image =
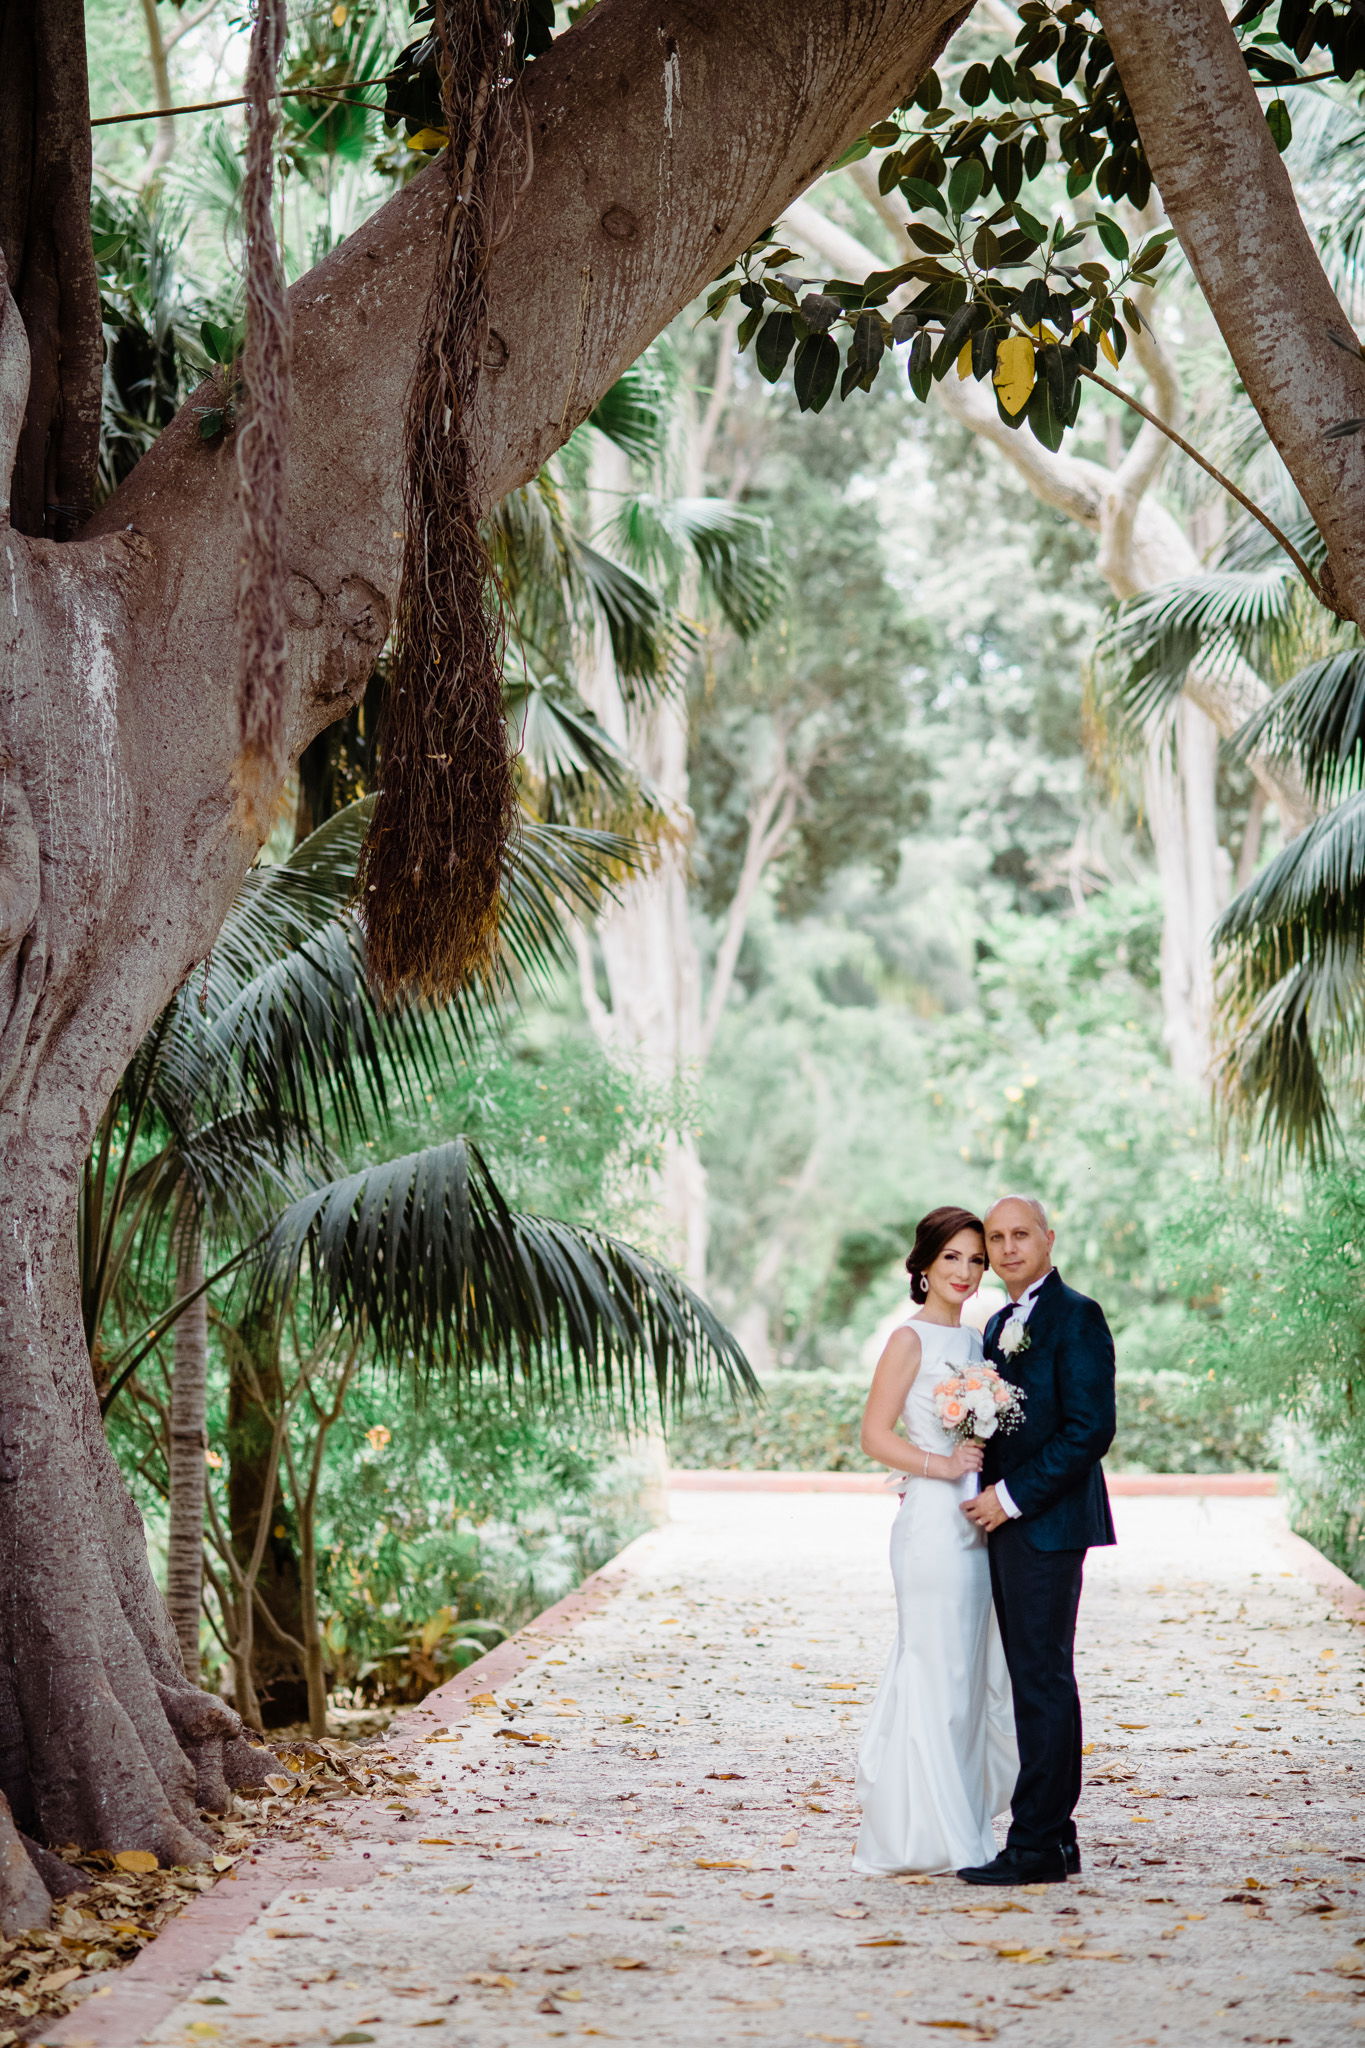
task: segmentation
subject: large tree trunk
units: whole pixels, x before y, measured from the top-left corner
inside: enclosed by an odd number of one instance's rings
[[[67,539],[88,518],[93,502],[99,441],[102,371],[102,337],[99,295],[88,221],[91,149],[85,51],[84,0],[0,0],[0,250],[33,352],[34,366],[11,482],[12,523],[25,533]]]
[[[1365,415],[1365,367],[1352,324],[1337,299],[1306,227],[1222,0],[1100,0],[1099,10],[1162,200],[1254,407],[1328,546],[1327,586],[1344,613],[1365,629],[1365,470],[1357,438],[1328,438],[1332,425]]]
[[[188,1685],[135,1512],[102,1439],[76,1293],[72,1227],[82,1160],[113,1083],[174,988],[207,951],[258,842],[238,785],[235,460],[231,445],[209,446],[197,431],[210,386],[180,416],[77,541],[62,547],[8,533],[0,621],[5,683],[0,710],[0,1084],[0,1472],[0,1521],[4,1792],[50,1841],[147,1848],[170,1860],[197,1854],[193,1803],[221,1803],[225,1778],[253,1768],[228,1710]],[[532,68],[525,90],[535,175],[491,268],[492,328],[478,429],[489,501],[530,476],[655,334],[872,120],[906,97],[965,11],[948,0],[738,0],[722,10],[703,0],[604,0]],[[288,548],[290,752],[342,714],[363,688],[389,624],[399,555],[403,402],[438,238],[443,180],[439,167],[418,178],[296,286]],[[29,395],[26,337],[8,294],[0,302],[0,478],[9,475]]]

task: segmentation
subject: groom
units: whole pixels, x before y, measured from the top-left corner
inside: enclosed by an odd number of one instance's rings
[[[985,1218],[987,1254],[1012,1300],[986,1325],[985,1356],[1025,1395],[1022,1420],[1014,1431],[994,1436],[986,1446],[982,1492],[961,1509],[988,1537],[993,1596],[1012,1686],[1020,1769],[1012,1797],[1007,1845],[990,1863],[958,1871],[959,1878],[979,1886],[1061,1881],[1081,1870],[1073,1814],[1081,1788],[1081,1710],[1074,1672],[1074,1637],[1086,1548],[1116,1541],[1100,1462],[1115,1432],[1115,1355],[1111,1334],[1099,1305],[1067,1286],[1051,1262],[1054,1237],[1040,1201],[1011,1195],[996,1202]]]

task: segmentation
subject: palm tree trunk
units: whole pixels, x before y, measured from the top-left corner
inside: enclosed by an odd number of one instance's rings
[[[169,1443],[169,1527],[166,1597],[187,1677],[197,1684],[200,1673],[199,1637],[203,1578],[203,1525],[205,1489],[207,1346],[207,1296],[201,1291],[175,1324]],[[181,1298],[202,1288],[204,1278],[202,1237],[198,1218],[188,1214],[177,1236],[177,1296]]]

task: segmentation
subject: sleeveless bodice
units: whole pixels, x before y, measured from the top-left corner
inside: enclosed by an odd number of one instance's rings
[[[934,1406],[934,1388],[945,1378],[984,1362],[982,1339],[978,1331],[965,1327],[952,1328],[912,1318],[907,1326],[913,1328],[921,1340],[922,1364],[902,1410],[908,1440],[920,1450],[945,1455],[954,1448],[954,1441],[941,1425]]]

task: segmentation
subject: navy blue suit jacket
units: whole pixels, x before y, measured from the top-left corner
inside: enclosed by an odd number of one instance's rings
[[[1028,1537],[1038,1549],[1055,1550],[1111,1545],[1116,1539],[1100,1460],[1112,1442],[1116,1424],[1115,1353],[1112,1337],[1099,1304],[1067,1286],[1054,1268],[1040,1288],[1027,1323],[1028,1345],[1007,1360],[996,1341],[1007,1312],[1002,1310],[988,1323],[983,1344],[989,1361],[1025,1394],[1023,1420],[1014,1430],[996,1433],[985,1446],[983,1485],[1005,1480]]]

